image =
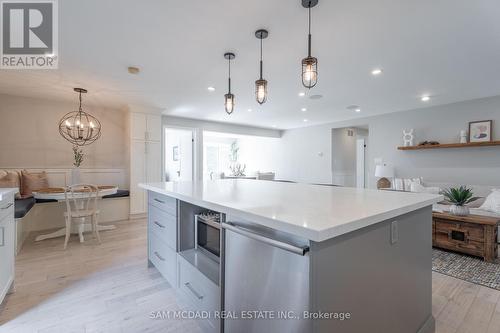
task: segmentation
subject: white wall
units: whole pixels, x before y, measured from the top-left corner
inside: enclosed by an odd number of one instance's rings
[[[74,103],[60,102],[5,95],[0,95],[0,168],[65,168],[72,167],[73,159],[72,144],[64,139],[58,132],[59,121],[67,112],[78,110],[77,99]],[[127,152],[127,113],[119,110],[83,106],[84,110],[98,118],[102,125],[102,135],[96,142],[83,148],[85,156],[82,168],[127,168],[128,161]]]
[[[331,183],[332,176],[331,169],[331,125],[324,125],[284,131],[281,138],[277,155],[276,168],[277,172],[276,177],[282,179],[313,183]]]
[[[65,140],[59,133],[58,128],[59,120],[67,113],[78,109],[77,99],[72,103],[6,95],[0,94],[0,168],[27,169],[49,169],[54,173],[67,173],[73,166],[73,159],[72,144]],[[127,176],[129,167],[128,152],[128,116],[125,111],[84,105],[84,110],[98,118],[102,125],[102,136],[91,145],[83,147],[85,157],[81,167],[90,175],[94,175],[98,178],[111,172],[119,175],[121,187],[128,186]]]
[[[369,141],[367,149],[367,161],[370,187],[375,187],[376,178],[373,176],[375,167],[374,159],[379,158],[395,166],[397,175],[401,177],[414,177],[421,176],[428,181],[433,182],[459,183],[481,185],[500,185],[500,147],[492,147],[407,151],[398,151],[396,147],[402,145],[402,129],[407,128],[415,128],[416,142],[427,140],[436,140],[442,143],[458,142],[460,130],[467,129],[469,121],[486,120],[494,120],[493,138],[500,141],[500,96],[382,115],[378,116],[285,131],[282,136],[282,153],[278,173],[281,177],[308,182],[329,182],[332,177],[331,132],[333,128],[352,127],[369,125]],[[323,157],[318,156],[319,151],[323,152]]]

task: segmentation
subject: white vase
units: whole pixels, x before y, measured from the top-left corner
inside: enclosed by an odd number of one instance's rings
[[[457,216],[465,216],[469,215],[469,208],[465,206],[452,205],[450,208],[450,213]]]
[[[74,167],[71,171],[71,185],[78,184],[82,183],[81,182],[81,172],[80,168],[76,167]]]

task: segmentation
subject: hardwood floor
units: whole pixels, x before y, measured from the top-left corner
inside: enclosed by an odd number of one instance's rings
[[[28,241],[16,259],[16,291],[8,297],[0,308],[0,332],[18,333],[81,332],[125,332],[201,332],[195,322],[187,320],[172,320],[150,319],[150,311],[174,311],[180,308],[175,300],[173,290],[154,268],[146,268],[146,224],[144,220],[118,222],[116,231],[101,232],[102,244],[98,245],[89,235],[85,243],[80,244],[75,236],[71,238],[67,251],[63,251],[63,238],[53,239],[36,243]],[[436,319],[436,333],[500,333],[500,292],[433,272],[433,313]]]
[[[145,220],[116,222],[117,230],[101,232],[102,245],[98,245],[92,236],[86,236],[86,243],[80,244],[76,236],[71,237],[67,251],[63,250],[63,238],[47,240],[37,243],[27,242],[16,259],[15,293],[10,295],[0,308],[0,332],[18,333],[89,332],[201,332],[195,322],[187,320],[150,319],[150,311],[174,311],[180,309],[175,301],[173,289],[161,276],[156,269],[147,267],[146,238],[147,232]]]

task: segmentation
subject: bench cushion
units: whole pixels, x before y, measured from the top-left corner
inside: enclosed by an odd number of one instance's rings
[[[24,217],[34,205],[35,204],[35,200],[32,196],[31,198],[21,199],[16,199],[15,202],[15,217],[16,219]]]
[[[129,197],[130,193],[129,190],[117,190],[117,193],[109,195],[103,196],[103,199],[112,198],[118,198],[125,197]]]

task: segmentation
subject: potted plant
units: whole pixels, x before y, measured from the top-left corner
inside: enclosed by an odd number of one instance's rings
[[[76,184],[80,183],[80,170],[79,168],[83,161],[84,157],[84,152],[79,146],[75,145],[72,148],[74,156],[74,160],[73,164],[74,168],[72,169],[71,180],[72,184]]]
[[[461,186],[458,188],[450,188],[445,190],[441,193],[446,199],[446,200],[452,204],[450,208],[450,213],[454,215],[461,216],[465,216],[469,215],[469,208],[465,206],[467,204],[478,199],[478,197],[473,197],[473,193],[471,189],[470,189],[465,186]]]

